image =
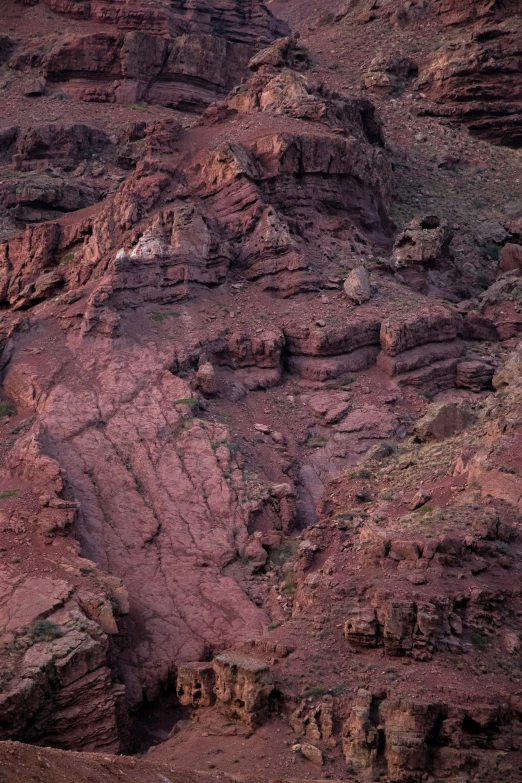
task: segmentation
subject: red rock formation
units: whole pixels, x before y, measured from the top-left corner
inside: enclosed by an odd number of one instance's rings
[[[518,3],[514,0],[440,0],[436,3],[437,9],[437,13],[441,15],[444,24],[449,25],[454,25],[475,22],[481,20],[499,19],[508,18],[519,10]]]
[[[521,122],[521,90],[520,73],[517,63],[520,56],[521,20],[518,15],[511,17],[508,13],[508,20],[494,27],[485,28],[474,33],[469,40],[450,48],[442,48],[429,58],[420,71],[416,87],[434,102],[432,112],[466,123],[471,133],[497,144],[520,147],[522,143]]]
[[[0,41],[3,95],[11,117],[0,132],[0,269],[2,398],[0,405],[0,736],[70,748],[116,750],[126,745],[130,712],[156,723],[155,703],[167,694],[169,726],[154,727],[170,765],[153,772],[174,781],[177,767],[232,770],[235,779],[278,779],[293,765],[322,765],[329,779],[355,773],[402,783],[487,779],[518,780],[522,710],[519,703],[520,605],[520,350],[506,361],[519,327],[520,280],[514,267],[484,290],[497,271],[496,250],[510,267],[520,238],[519,204],[506,184],[501,201],[478,199],[478,166],[510,160],[514,179],[518,159],[507,150],[493,150],[415,113],[421,98],[406,83],[421,64],[420,87],[441,106],[468,106],[485,134],[493,117],[498,138],[516,121],[517,17],[479,30],[509,4],[355,2],[312,25],[309,5],[291,1],[284,13],[299,18],[302,37],[290,37],[260,3],[213,3],[45,0],[35,4],[21,40]],[[442,23],[464,22],[474,25],[470,41],[454,26],[455,49],[432,51]],[[386,128],[371,101],[339,90],[358,86],[362,73],[386,120]],[[402,57],[380,57],[377,47],[391,32]],[[134,768],[103,757],[124,779]],[[9,27],[24,9],[8,0]],[[453,194],[458,170],[465,186],[460,201]],[[197,121],[170,107],[205,112]],[[89,775],[105,776],[89,756]],[[458,121],[477,121],[458,109]]]
[[[287,31],[285,25],[277,21],[263,5],[255,0],[248,3],[227,2],[214,11],[203,5],[196,9],[183,1],[168,7],[158,1],[145,10],[139,3],[122,0],[116,3],[98,2],[71,3],[66,0],[45,0],[53,11],[84,20],[102,22],[108,31],[75,35],[59,41],[44,59],[44,73],[49,84],[61,86],[71,94],[84,100],[130,103],[144,100],[166,106],[191,110],[201,110],[219,95],[224,95],[241,79],[254,48]]]

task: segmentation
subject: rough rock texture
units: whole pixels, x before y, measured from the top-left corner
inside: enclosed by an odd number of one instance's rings
[[[50,9],[84,20],[104,23],[107,31],[71,35],[57,42],[43,60],[44,73],[48,83],[84,100],[129,103],[145,100],[160,105],[198,110],[203,108],[219,95],[225,95],[241,78],[256,44],[267,42],[286,31],[285,25],[277,21],[261,3],[225,3],[215,17],[205,5],[193,9],[190,3],[180,3],[170,7],[158,1],[144,9],[137,3],[124,2],[62,3],[49,0]]]
[[[417,87],[435,103],[431,110],[465,123],[471,133],[495,143],[518,147],[522,145],[520,95],[521,91],[520,70],[517,64],[520,57],[521,17],[515,12],[514,17],[507,13],[508,19],[496,26],[479,30],[471,36],[471,40],[437,51],[420,70]]]
[[[452,237],[452,233],[448,226],[436,216],[425,216],[413,220],[399,236],[395,242],[392,257],[393,265],[397,269],[414,265],[434,265],[448,259],[449,253],[449,244]]]
[[[79,591],[67,578],[60,580],[46,576],[16,575],[11,567],[2,569],[1,580],[0,618],[3,635],[1,692],[2,716],[0,723],[0,738],[5,739],[15,736],[28,742],[35,741],[66,748],[103,749],[117,751],[125,739],[128,720],[123,686],[113,680],[109,636],[119,632],[115,614],[127,608],[120,603],[121,610],[116,610],[116,594],[123,589],[114,579],[116,593],[87,585]],[[124,591],[120,595],[125,602]]]
[[[264,661],[233,652],[227,652],[216,657],[213,664],[216,677],[215,691],[216,697],[227,713],[240,718],[252,725],[261,722],[266,716],[270,707],[269,700],[274,688],[273,678],[268,666]]]
[[[516,0],[439,0],[436,4],[437,8],[437,12],[442,18],[443,23],[447,25],[455,25],[473,22],[480,20],[486,20],[508,18],[519,10]]]
[[[388,94],[392,94],[400,92],[404,88],[407,81],[412,76],[417,74],[417,67],[413,60],[408,57],[397,55],[394,56],[378,55],[371,62],[368,69],[364,75],[363,80],[364,87],[371,92],[380,92]]]
[[[469,410],[463,405],[458,405],[455,403],[441,403],[430,406],[425,414],[416,424],[416,430],[421,437],[427,437],[444,438],[463,430],[469,425],[472,420]]]
[[[178,667],[176,691],[178,699],[182,705],[191,705],[195,707],[201,706],[206,707],[211,706],[215,700],[214,688],[215,674],[212,663],[201,662],[183,664]]]
[[[369,277],[367,271],[364,267],[359,267],[351,271],[344,283],[343,288],[348,298],[352,300],[356,304],[362,304],[371,298],[371,287]]]
[[[517,142],[518,9],[508,3],[351,1],[318,9],[308,0],[275,1],[269,7],[290,24],[280,23],[259,2],[165,2],[41,0],[33,4],[4,0],[0,84],[0,737],[103,753],[98,759],[0,746],[1,768],[13,779],[12,750],[21,781],[71,778],[169,779],[231,781],[380,779],[402,783],[520,781],[521,523],[520,346],[522,288],[516,249],[522,242],[520,163],[516,151],[483,140]],[[150,762],[106,756],[119,749],[148,754]],[[481,140],[460,126],[480,125]],[[457,123],[440,122],[440,110]]]

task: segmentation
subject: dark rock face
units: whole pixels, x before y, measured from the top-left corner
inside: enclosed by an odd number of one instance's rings
[[[522,19],[518,13],[512,16],[508,12],[506,21],[494,26],[479,29],[471,35],[471,39],[450,48],[442,48],[427,61],[420,71],[417,87],[433,101],[434,106],[430,111],[465,123],[472,134],[495,143],[518,148],[522,146],[522,80],[520,69]]]
[[[45,161],[45,166],[52,162],[57,164],[64,163],[70,166],[76,165],[83,159],[103,150],[110,142],[108,135],[103,130],[78,123],[67,125],[43,125],[26,129],[13,138],[11,143],[16,142],[13,146],[13,162],[19,170],[37,167],[39,163]]]

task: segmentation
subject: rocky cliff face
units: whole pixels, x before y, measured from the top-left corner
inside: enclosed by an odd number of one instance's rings
[[[8,775],[57,774],[153,779],[207,780],[213,769],[225,780],[381,779],[393,783],[471,782],[521,779],[520,468],[519,452],[522,211],[519,194],[520,9],[508,2],[354,2],[317,9],[310,3],[213,3],[45,0],[26,4],[6,0],[6,32],[0,38],[0,363],[0,757]],[[110,752],[148,749],[148,761],[109,757]],[[13,744],[10,740],[67,750],[66,754]],[[104,752],[79,762],[74,750]]]
[[[75,33],[59,39],[41,58],[44,78],[54,87],[60,87],[81,100],[126,103],[145,101],[175,108],[201,110],[219,94],[225,95],[243,77],[249,57],[259,45],[285,33],[288,28],[272,16],[265,6],[255,0],[247,3],[225,2],[217,6],[184,2],[166,4],[157,0],[144,9],[142,4],[125,0],[116,3],[98,2],[63,2],[59,0],[46,0],[46,5],[53,11],[75,21]],[[101,24],[102,30],[91,32],[88,28]],[[25,63],[16,60],[12,65],[24,67]]]

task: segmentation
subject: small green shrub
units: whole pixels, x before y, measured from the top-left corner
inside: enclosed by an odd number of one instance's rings
[[[345,694],[349,689],[349,685],[346,683],[342,682],[337,684],[330,689],[330,693],[334,696],[339,696]]]
[[[1,492],[0,493],[0,500],[9,498],[14,497],[15,497],[19,494],[20,490],[18,489],[12,489],[10,490],[5,490]]]
[[[484,636],[479,633],[473,632],[470,636],[471,641],[474,646],[481,648],[487,646],[489,642],[488,638]]]
[[[315,686],[307,686],[304,691],[303,695],[307,698],[309,697],[313,698],[317,698],[324,695],[328,692],[327,688]]]
[[[158,322],[162,322],[169,318],[176,318],[180,316],[180,313],[176,311],[163,312],[157,311],[152,311],[148,313],[151,320]]]
[[[0,417],[8,416],[10,417],[16,415],[17,411],[16,407],[10,403],[0,403]]]
[[[271,564],[281,566],[296,554],[296,543],[292,541],[285,541],[276,549],[271,550],[269,557]]]
[[[326,438],[319,436],[313,437],[308,438],[306,442],[306,446],[310,448],[322,448],[326,445],[328,441]]]
[[[63,636],[63,631],[56,624],[49,620],[45,619],[39,619],[34,621],[29,630],[29,633],[33,641],[51,641]]]
[[[194,414],[199,410],[199,403],[197,399],[191,398],[181,398],[174,401],[174,405],[185,405],[189,407]]]

